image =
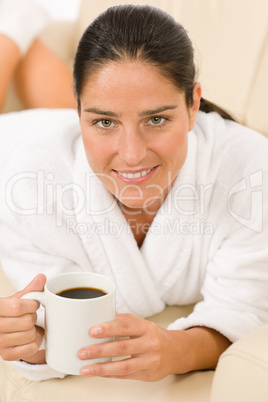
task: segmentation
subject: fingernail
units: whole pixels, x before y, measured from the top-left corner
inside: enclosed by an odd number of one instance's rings
[[[102,334],[102,328],[100,327],[95,327],[90,330],[90,334],[94,336],[97,336]]]
[[[94,370],[93,369],[89,367],[86,367],[81,369],[81,374],[87,376],[93,375],[94,374]]]
[[[89,359],[91,355],[91,352],[88,350],[81,350],[83,351],[79,351],[78,355],[80,359]]]

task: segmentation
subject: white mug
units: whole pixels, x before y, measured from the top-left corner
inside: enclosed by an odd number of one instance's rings
[[[91,345],[111,341],[111,338],[94,339],[89,334],[90,328],[101,323],[112,321],[115,319],[115,284],[108,278],[98,274],[86,272],[73,272],[58,275],[48,280],[45,286],[44,292],[32,292],[25,295],[22,298],[30,299],[39,301],[45,308],[45,338],[46,360],[49,366],[58,371],[67,374],[80,375],[81,368],[85,365],[85,361],[81,361],[78,357],[78,351],[82,348]],[[79,287],[87,287],[101,289],[107,293],[100,297],[84,299],[78,299],[68,298],[57,295],[61,291]],[[87,361],[86,365],[96,363],[109,361],[112,358],[100,358]]]

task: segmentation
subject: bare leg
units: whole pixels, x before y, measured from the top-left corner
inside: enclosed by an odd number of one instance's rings
[[[0,34],[0,52],[1,56],[0,71],[0,110],[2,109],[6,96],[8,86],[20,61],[20,51],[17,45],[10,39],[7,36]]]
[[[15,84],[17,92],[26,108],[37,108],[41,107],[50,108],[76,108],[76,102],[73,94],[72,73],[66,64],[49,48],[40,40],[36,39],[33,44],[21,62],[15,74]]]

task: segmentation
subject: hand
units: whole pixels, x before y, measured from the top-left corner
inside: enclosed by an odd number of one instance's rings
[[[174,362],[177,358],[174,354],[173,344],[181,341],[177,339],[184,336],[183,331],[169,331],[164,329],[149,321],[144,320],[129,314],[118,314],[115,321],[107,323],[91,328],[90,335],[95,338],[118,337],[129,337],[130,339],[119,340],[86,347],[80,350],[78,355],[81,360],[93,359],[103,357],[120,357],[129,355],[132,356],[123,360],[86,366],[82,368],[81,374],[85,376],[95,376],[130,379],[136,379],[146,381],[156,381],[165,377],[173,372]],[[181,367],[181,372],[187,372],[187,368],[182,362]]]
[[[33,363],[44,363],[44,351],[37,351],[41,344],[44,333],[43,329],[35,326],[37,320],[37,316],[36,312],[39,307],[38,301],[23,299],[19,299],[26,293],[34,291],[43,291],[46,280],[45,275],[39,273],[26,288],[7,298],[0,298],[0,356],[5,360],[12,361],[21,359]]]

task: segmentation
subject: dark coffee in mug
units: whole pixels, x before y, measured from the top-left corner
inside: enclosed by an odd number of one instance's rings
[[[57,293],[57,295],[65,298],[78,299],[86,299],[97,298],[105,295],[108,293],[105,291],[97,288],[87,287],[75,287],[77,288],[72,288],[63,290]]]

